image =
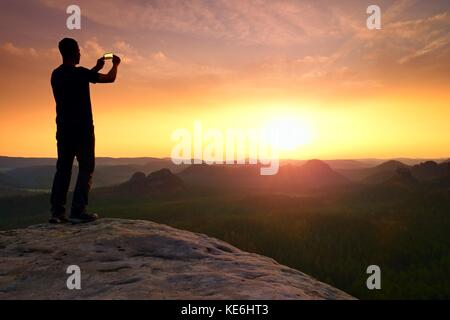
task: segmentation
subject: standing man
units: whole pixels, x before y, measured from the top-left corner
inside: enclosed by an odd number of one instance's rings
[[[92,177],[95,166],[95,139],[89,87],[89,83],[113,83],[116,78],[118,67],[121,61],[119,57],[113,56],[113,65],[110,71],[106,74],[99,73],[105,63],[103,56],[98,60],[96,66],[90,70],[83,67],[77,67],[80,61],[80,52],[78,44],[74,39],[65,38],[59,42],[59,50],[62,56],[63,63],[52,72],[51,83],[56,104],[56,116],[57,130],[56,136],[58,156],[51,197],[51,214],[50,223],[65,223],[69,221],[73,223],[89,222],[97,219],[98,215],[87,212],[88,196],[92,182]],[[65,209],[67,195],[70,183],[73,161],[76,156],[79,166],[79,170],[69,219],[67,219]]]

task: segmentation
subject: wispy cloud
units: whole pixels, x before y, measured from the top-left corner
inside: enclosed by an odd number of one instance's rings
[[[446,7],[443,1],[431,11],[417,9],[418,5],[426,7],[425,3],[414,0],[384,1],[382,8],[382,31],[367,30],[365,23],[366,15],[364,2],[350,0],[341,2],[294,0],[273,1],[253,0],[244,1],[236,0],[154,0],[150,1],[128,0],[110,0],[106,6],[103,2],[80,0],[83,18],[107,27],[108,41],[95,32],[96,26],[81,31],[84,38],[82,45],[83,62],[92,63],[106,51],[113,50],[122,57],[126,76],[137,81],[180,81],[191,82],[195,79],[215,79],[220,82],[266,87],[310,86],[314,84],[341,87],[359,86],[378,87],[394,74],[398,83],[412,74],[421,75],[422,70],[428,77],[441,76],[438,70],[447,70],[450,59],[450,4]],[[32,47],[20,47],[14,42],[4,42],[2,52],[12,55],[26,54],[35,57],[51,52],[55,58],[55,49],[36,49]],[[59,9],[64,16],[67,1],[47,0],[37,0],[46,8]],[[144,41],[141,39],[153,39],[149,34],[157,33],[162,41]],[[427,58],[425,63],[416,62]],[[434,74],[428,70],[437,70]]]
[[[22,57],[27,56],[33,58],[37,58],[38,56],[36,49],[32,48],[23,48],[15,46],[12,42],[7,42],[1,45],[2,52],[3,51],[6,53],[14,56],[18,56]]]
[[[96,23],[116,28],[139,30],[149,30],[171,32],[208,38],[235,41],[251,44],[282,45],[303,42],[310,37],[326,33],[327,29],[331,29],[337,25],[326,25],[318,26],[317,21],[323,19],[322,8],[303,1],[274,1],[252,0],[247,1],[233,0],[195,0],[191,1],[173,0],[138,1],[118,0],[110,0],[106,6],[103,2],[91,1],[82,2],[82,14]],[[65,9],[61,2],[56,0],[41,0],[46,5],[55,8]]]

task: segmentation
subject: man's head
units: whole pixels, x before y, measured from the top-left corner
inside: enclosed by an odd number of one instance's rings
[[[77,41],[71,38],[63,38],[59,43],[59,50],[65,63],[74,64],[79,64],[80,60],[80,52],[79,47]]]

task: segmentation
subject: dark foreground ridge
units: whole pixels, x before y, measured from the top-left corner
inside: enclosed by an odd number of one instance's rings
[[[242,251],[222,241],[200,234],[181,230],[148,221],[117,219],[101,219],[94,223],[82,225],[56,225],[42,224],[23,229],[0,232],[0,299],[353,299],[349,295],[335,288],[320,282],[301,272],[282,265],[267,257]],[[69,290],[66,285],[67,277],[66,270],[69,265],[78,265],[81,269],[81,290]]]

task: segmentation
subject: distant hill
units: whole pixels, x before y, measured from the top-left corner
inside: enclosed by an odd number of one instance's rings
[[[329,160],[321,160],[330,166],[334,170],[339,170],[358,169],[372,167],[373,165],[373,161],[356,160],[350,159],[333,159]],[[281,165],[291,165],[300,166],[305,164],[309,160],[296,160],[289,159],[285,160],[281,160]]]
[[[409,166],[399,161],[395,160],[389,160],[375,166],[366,168],[337,170],[340,174],[353,181],[365,183],[372,184],[380,183],[384,181],[393,176],[398,168],[408,168]]]
[[[395,160],[390,160],[372,168],[366,170],[367,176],[362,179],[362,182],[366,183],[371,184],[381,183],[389,179],[394,176],[400,172],[404,172],[400,169],[409,169],[409,166],[399,161]]]
[[[22,167],[37,166],[42,166],[55,165],[57,159],[53,158],[34,158],[14,157],[10,157],[0,156],[0,169],[3,170],[18,168]]]
[[[370,167],[372,166],[370,162],[366,162],[362,160],[350,160],[352,159],[346,160],[337,159],[335,160],[324,160],[324,162],[330,166],[333,170],[348,169],[358,169]]]
[[[421,181],[430,181],[444,177],[448,171],[449,160],[429,161],[417,163],[418,159],[405,159],[406,163],[396,160],[391,160],[379,163],[380,159],[363,159],[359,160],[347,159],[315,160],[311,161],[299,160],[282,160],[280,169],[278,174],[272,177],[261,177],[260,172],[261,165],[185,165],[177,166],[168,158],[153,158],[149,157],[133,158],[118,158],[98,157],[96,161],[96,169],[93,182],[94,188],[116,185],[127,181],[134,172],[151,172],[166,168],[177,174],[186,182],[195,185],[219,185],[224,187],[273,188],[281,189],[314,188],[347,184],[351,181],[369,184],[377,184],[386,181],[395,175],[397,168],[410,168],[413,177]],[[0,187],[16,189],[50,190],[55,170],[55,158],[26,158],[0,157]],[[71,190],[74,187],[78,168],[74,160]],[[408,163],[415,163],[412,167]]]
[[[212,185],[226,187],[256,187],[260,176],[260,165],[209,165],[202,163],[204,164],[194,164],[179,173],[178,176],[182,178],[187,184],[199,186],[210,186]]]
[[[398,167],[394,175],[385,181],[383,183],[384,186],[392,186],[404,188],[410,188],[418,186],[419,182],[412,174],[410,169],[406,167]]]
[[[40,189],[47,190],[51,189],[53,179],[56,169],[54,164],[50,165],[45,165],[21,167],[5,171],[0,174],[0,186],[5,186],[22,188],[27,189]],[[96,165],[93,182],[93,187],[100,187],[118,184],[127,181],[132,174],[138,171],[150,172],[165,168],[180,170],[188,166],[176,166],[169,160],[146,162],[142,165],[135,164],[113,165]],[[78,166],[74,165],[72,172],[71,187],[73,189],[75,185],[78,172]]]
[[[37,158],[29,157],[31,158],[19,157],[10,157],[0,156],[0,168],[15,168],[37,166],[56,165],[56,158]],[[97,164],[102,165],[122,165],[127,164],[144,165],[151,162],[165,162],[170,161],[170,159],[164,158],[140,157],[141,158],[121,158],[101,157],[97,157],[96,160]]]
[[[188,183],[195,185],[212,185],[231,186],[235,188],[242,187],[249,187],[261,189],[276,189],[317,188],[331,186],[344,185],[349,183],[348,179],[331,169],[329,165],[322,161],[318,160],[310,160],[299,166],[290,164],[280,166],[278,174],[271,176],[262,176],[260,173],[260,165],[240,165],[236,166],[220,165],[214,165],[210,166],[205,164],[197,165],[193,165],[179,173],[179,176]]]
[[[399,168],[408,168],[409,166],[397,160],[390,160],[385,162],[384,162],[381,164],[372,168],[375,172],[381,172],[394,170],[394,171],[398,169]]]
[[[117,186],[118,189],[136,194],[171,193],[181,191],[185,188],[183,181],[179,177],[174,175],[169,169],[165,168],[160,170],[152,172],[146,176],[144,172],[136,172],[128,181]]]
[[[31,189],[50,189],[52,184],[53,176],[55,172],[55,165],[41,165],[39,166],[21,167],[8,171],[3,174],[5,174],[15,181],[16,186],[20,188]]]
[[[274,176],[274,178],[280,185],[287,184],[294,187],[313,188],[336,186],[349,184],[349,180],[344,177],[332,169],[328,164],[323,161],[317,160],[310,160],[301,166],[290,166],[290,165],[281,167],[278,176]]]
[[[153,172],[147,175],[142,172],[135,172],[127,181],[114,186],[103,187],[95,190],[96,194],[107,195],[114,195],[116,194],[132,196],[144,196],[167,195],[176,194],[185,190],[186,188],[184,183],[181,178],[174,174],[168,168],[164,168]]]
[[[402,162],[395,160],[390,160],[372,168],[368,168],[356,170],[340,170],[339,172],[351,180],[368,184],[379,184],[388,181],[392,178],[398,177],[398,172],[410,172],[412,178],[418,181],[425,182],[443,178],[450,173],[450,163],[446,162],[438,163],[434,161],[427,161],[411,166],[407,165]]]
[[[150,167],[150,166],[162,168],[164,167],[173,168],[179,167],[173,164],[170,158],[139,157],[135,158],[122,158],[100,157],[96,157],[96,164],[99,166],[117,166],[124,165],[145,166]],[[45,166],[55,166],[56,162],[56,158],[32,158],[14,157],[10,157],[0,156],[0,171],[10,170],[18,168],[28,167]]]
[[[418,180],[428,181],[441,178],[449,174],[450,174],[450,163],[446,162],[438,164],[437,162],[431,161],[428,161],[421,163],[412,167],[412,173]]]
[[[450,173],[450,163],[446,162],[438,163],[434,161],[427,161],[411,166],[408,165],[396,160],[390,160],[374,167],[357,170],[338,171],[345,176],[355,181],[359,181],[366,184],[378,184],[387,181],[398,173],[398,169],[406,169],[410,170],[411,176],[419,181],[430,181],[441,178]]]

